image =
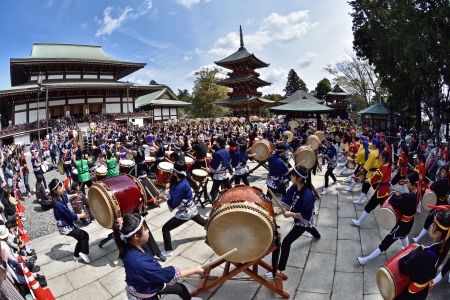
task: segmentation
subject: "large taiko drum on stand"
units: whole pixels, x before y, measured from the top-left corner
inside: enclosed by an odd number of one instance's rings
[[[404,289],[408,287],[411,281],[408,276],[405,276],[401,274],[398,267],[399,259],[408,254],[419,247],[417,244],[412,244],[403,250],[398,253],[393,257],[386,263],[377,271],[376,276],[377,283],[381,296],[386,300],[390,300],[394,299],[400,295]]]
[[[93,184],[88,193],[88,199],[90,208],[98,223],[105,228],[112,228],[114,221],[118,218],[131,213],[140,213],[143,207],[147,202],[147,196],[144,188],[138,179],[130,175],[123,174],[108,178]]]
[[[389,199],[393,196],[391,195],[383,202],[380,208],[377,212],[376,214],[376,218],[378,225],[384,229],[388,230],[392,230],[397,223],[401,215],[400,211],[392,206],[389,202]]]
[[[235,252],[226,258],[228,261],[241,263],[253,261],[263,256],[268,250],[274,242],[276,225],[274,211],[271,202],[266,198],[261,189],[254,187],[250,187],[243,185],[236,185],[233,189],[222,191],[217,201],[213,206],[211,211],[210,216],[205,225],[207,233],[207,242],[217,255],[222,255],[234,248],[239,249]]]
[[[135,166],[135,162],[132,160],[120,160],[119,163],[119,173],[124,174],[129,174],[134,167]]]
[[[297,165],[301,165],[307,168],[313,168],[316,163],[316,155],[310,146],[302,146],[297,149],[297,150],[294,155],[295,164]]]
[[[320,138],[315,135],[309,135],[307,139],[306,144],[311,147],[314,151],[318,150],[321,144]]]
[[[173,171],[173,164],[172,164],[168,162],[160,162],[157,167],[157,181],[162,184],[165,183],[170,183],[170,179],[172,175]]]
[[[258,161],[266,161],[270,156],[273,150],[271,145],[269,141],[265,140],[258,140],[260,141],[255,141],[252,146],[251,153],[257,155],[253,157]]]

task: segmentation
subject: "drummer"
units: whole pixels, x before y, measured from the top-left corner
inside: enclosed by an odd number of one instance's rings
[[[137,150],[129,150],[126,152],[132,154],[135,162],[134,173],[133,170],[129,173],[134,174],[135,177],[138,177],[142,170],[147,170],[148,168],[145,162],[145,150],[140,139],[137,139],[136,142]]]
[[[195,151],[195,161],[192,166],[191,168],[191,172],[194,170],[208,167],[208,163],[206,159],[207,155],[207,147],[205,143],[204,142],[204,136],[202,135],[198,135],[197,138],[197,142],[192,145],[191,142],[190,138],[187,139],[188,147],[189,150],[191,150]],[[191,180],[188,178],[191,185],[194,190],[197,191],[199,187],[198,185],[195,181]],[[209,199],[207,192],[207,190],[205,187],[204,192],[204,199],[210,201],[210,197]]]
[[[388,235],[383,240],[376,250],[368,256],[364,257],[358,257],[358,261],[362,265],[366,264],[369,260],[373,259],[389,248],[396,240],[401,239],[402,241],[403,249],[409,246],[408,234],[409,234],[414,223],[414,216],[416,215],[417,197],[417,192],[419,181],[419,177],[416,172],[412,172],[407,175],[407,179],[406,183],[408,187],[409,193],[397,194],[393,194],[389,200],[389,204],[390,204],[399,211],[401,215],[397,223]],[[389,166],[389,159],[386,160],[388,153],[383,151],[383,160],[385,166]]]
[[[430,187],[431,191],[432,191],[436,194],[437,200],[436,206],[442,206],[447,205],[446,197],[447,197],[450,188],[450,184],[449,173],[450,165],[446,165],[441,168],[440,179],[435,181],[431,183]],[[425,221],[423,229],[417,237],[413,239],[415,243],[418,243],[423,236],[427,233],[430,226],[433,222],[434,218],[436,215],[437,211],[433,209],[430,212]]]
[[[236,141],[237,149],[234,153],[231,163],[232,167],[235,168],[235,185],[240,184],[241,178],[243,183],[247,186],[249,186],[248,175],[247,161],[250,156],[254,156],[257,154],[247,154],[247,140],[243,139]]]
[[[103,158],[102,156],[102,161],[107,167],[107,177],[111,177],[119,175],[119,172],[117,168],[117,160],[110,150],[109,149],[106,153],[106,158]]]
[[[37,175],[41,174],[43,178],[43,181],[45,189],[47,189],[47,186],[45,178],[44,173],[41,168],[41,163],[40,159],[36,154],[36,152],[37,150],[32,149],[34,150],[31,150],[32,155],[31,157],[31,161],[33,168],[34,175],[37,177]]]
[[[324,158],[328,161],[328,163],[327,170],[324,176],[325,176],[325,185],[322,192],[320,193],[323,195],[327,194],[327,191],[329,179],[330,176],[333,180],[333,183],[330,184],[336,184],[337,182],[336,178],[333,173],[334,168],[335,170],[336,164],[336,149],[333,144],[331,137],[326,138],[326,148],[323,153],[318,156]]]
[[[283,197],[286,193],[286,186],[285,181],[287,184],[290,170],[287,165],[282,158],[284,154],[285,150],[285,145],[281,144],[277,144],[275,148],[275,154],[271,155],[268,161],[268,179],[266,180],[267,188],[271,190],[274,193],[280,193]],[[267,197],[272,198],[270,193],[267,191]]]
[[[363,221],[377,206],[382,204],[390,194],[390,188],[391,168],[389,167],[389,163],[390,157],[388,151],[383,151],[380,156],[381,164],[382,164],[373,174],[373,176],[363,182],[368,183],[374,187],[374,193],[365,207],[360,218],[357,220],[352,220],[353,224],[359,227]]]
[[[306,231],[308,232],[310,237],[320,239],[321,235],[314,226],[314,207],[315,197],[311,190],[311,186],[306,181],[308,174],[308,169],[302,166],[296,166],[290,173],[290,177],[292,185],[282,199],[281,204],[286,211],[283,215],[286,218],[294,218],[294,225],[290,231],[283,240],[281,247],[281,255],[279,260],[278,269],[281,272],[285,270],[292,243],[296,240]],[[273,276],[273,272],[269,272],[264,275],[269,278]],[[282,214],[281,210],[276,214]]]
[[[158,199],[154,202],[157,206],[166,201],[171,211],[177,209],[178,209],[174,217],[169,220],[162,228],[165,251],[160,252],[166,257],[172,256],[172,247],[170,231],[180,226],[186,222],[192,220],[203,227],[205,226],[205,220],[199,214],[196,206],[193,200],[192,191],[188,182],[186,179],[187,173],[186,174],[187,168],[185,162],[178,161],[174,164],[173,175],[177,180],[176,184],[170,187],[167,197],[161,194]]]
[[[66,143],[65,153],[63,159],[63,164],[64,170],[66,174],[66,178],[71,178],[73,177],[72,168],[73,153],[72,146],[73,146],[71,142],[70,141]]]
[[[84,194],[85,192],[84,188],[86,184],[89,188],[92,186],[92,182],[89,170],[88,161],[86,158],[84,158],[83,154],[80,148],[76,151],[76,156],[74,157],[75,165],[77,169],[78,173],[78,180],[80,184],[80,189]]]
[[[405,179],[406,175],[408,171],[408,158],[409,160],[408,149],[405,143],[400,146],[400,154],[398,160],[398,166],[396,174],[392,180],[391,183],[392,186],[396,185],[400,180]],[[402,185],[403,192],[405,193],[407,189],[405,185]]]
[[[450,210],[445,206],[445,210],[441,210],[437,213],[431,226],[429,234],[433,241],[431,245],[426,247],[420,246],[416,249],[408,254],[400,258],[398,264],[398,269],[402,275],[409,277],[411,281],[408,287],[404,289],[399,296],[394,299],[398,300],[421,299],[426,299],[433,284],[433,279],[436,273],[437,268],[441,265],[450,248]],[[444,208],[443,205],[435,209]]]

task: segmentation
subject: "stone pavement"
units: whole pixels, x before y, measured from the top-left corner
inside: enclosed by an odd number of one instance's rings
[[[292,246],[286,272],[289,278],[284,284],[284,289],[291,295],[290,299],[342,299],[369,300],[382,299],[379,294],[375,278],[376,270],[401,249],[401,242],[397,241],[387,252],[363,266],[358,265],[356,257],[370,254],[379,244],[388,231],[379,228],[373,212],[364,222],[360,229],[352,225],[351,219],[360,216],[365,205],[355,205],[351,202],[359,197],[361,186],[357,185],[353,193],[343,191],[347,184],[343,183],[344,177],[338,177],[338,184],[330,187],[329,192],[316,202],[316,225],[323,238],[319,240],[313,240],[305,235],[299,238]],[[125,291],[124,272],[114,241],[110,241],[101,248],[97,245],[111,231],[100,227],[96,222],[83,228],[90,233],[90,266],[80,262],[73,262],[74,239],[54,233],[36,239],[30,242],[30,246],[35,249],[38,255],[37,262],[48,281],[48,286],[57,299],[126,299]],[[194,222],[189,222],[171,232],[173,240],[174,254],[163,265],[174,265],[184,269],[207,262],[216,257],[212,250],[204,243],[205,235],[204,229]],[[227,282],[199,296],[204,299],[224,300],[233,299],[245,300],[276,299],[282,298],[255,282],[243,281],[227,281]],[[151,209],[146,219],[152,234],[162,250],[162,225],[173,216],[165,204],[160,208]],[[428,299],[450,299],[450,287],[446,276],[441,283],[434,288]],[[261,188],[266,191],[265,180],[267,172],[262,166],[251,175],[251,185]],[[293,223],[291,219],[278,216],[277,221],[283,236],[288,233]],[[422,212],[416,219],[412,232],[414,236],[419,233],[423,225],[426,213]],[[320,193],[323,182],[323,171],[313,178],[313,183]],[[191,279],[183,281],[191,291],[195,289],[198,280]],[[430,237],[425,237],[421,242],[427,246],[430,242]],[[202,215],[210,209],[202,209],[199,205],[199,210]],[[211,275],[220,275],[220,269],[216,269]],[[165,296],[164,299],[179,299],[172,296]],[[250,162],[250,167],[256,166]],[[264,259],[269,262],[270,257]]]

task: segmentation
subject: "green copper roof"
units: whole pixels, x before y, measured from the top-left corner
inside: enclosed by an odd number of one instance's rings
[[[325,101],[315,98],[314,96],[307,92],[302,90],[297,90],[297,91],[287,98],[281,101],[280,102],[280,103],[285,104],[297,101],[303,99],[305,99],[313,101],[317,103],[321,104]]]
[[[182,101],[178,100],[176,96],[171,93],[167,88],[162,89],[162,90],[145,95],[140,97],[135,100],[135,107],[136,109],[142,107],[150,105],[155,106],[175,106],[179,107],[192,105],[189,103]],[[169,96],[173,99],[158,98],[165,94],[165,93],[169,94]]]
[[[248,101],[258,100],[258,101],[269,104],[274,103],[274,101],[266,99],[262,97],[253,97],[247,98],[247,96],[243,95],[241,96],[237,96],[228,98],[221,100],[215,102],[215,104],[220,105],[226,105],[238,103],[245,103]]]
[[[317,103],[311,100],[306,99],[302,99],[282,105],[269,108],[269,111],[276,113],[299,112],[308,112],[315,113],[313,112],[324,113],[329,112],[334,110],[334,109]]]
[[[370,114],[387,115],[389,114],[389,110],[377,102],[377,103],[363,110],[358,112],[357,115]]]
[[[145,63],[138,63],[119,60],[112,57],[103,52],[102,48],[100,46],[92,45],[61,44],[38,43],[34,43],[31,52],[30,57],[20,58],[11,58],[11,62],[42,61],[50,61],[54,60],[69,61],[91,61],[102,62],[119,63],[145,66]]]

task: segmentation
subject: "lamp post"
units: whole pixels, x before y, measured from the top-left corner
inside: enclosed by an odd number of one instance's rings
[[[42,91],[42,81],[43,75],[40,71],[37,79],[37,83],[38,87],[37,92],[38,96],[37,101],[37,114],[38,132],[38,144],[39,156],[41,159],[41,151],[40,132],[40,125],[39,112],[40,108],[39,103],[40,95]]]

